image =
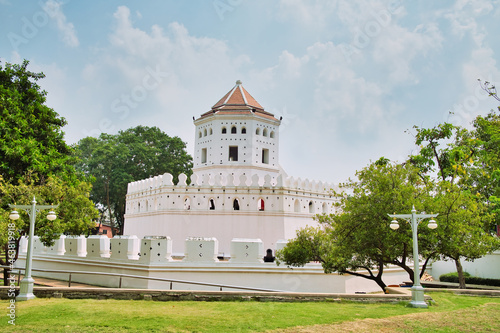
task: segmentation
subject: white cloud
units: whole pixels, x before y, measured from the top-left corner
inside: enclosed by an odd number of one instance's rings
[[[43,6],[43,8],[55,22],[58,29],[61,35],[62,41],[67,45],[71,47],[78,47],[79,43],[74,26],[71,22],[67,22],[67,19],[65,15],[62,10],[62,3],[58,2],[54,0],[48,0]]]

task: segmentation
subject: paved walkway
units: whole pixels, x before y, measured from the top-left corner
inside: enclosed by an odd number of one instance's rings
[[[68,287],[68,281],[64,281],[45,278],[39,277],[35,277],[34,275],[33,279],[35,280],[35,286],[48,287],[60,288],[64,287]],[[71,282],[71,288],[104,288],[102,287],[85,284],[75,282]],[[21,276],[22,280],[23,276]]]

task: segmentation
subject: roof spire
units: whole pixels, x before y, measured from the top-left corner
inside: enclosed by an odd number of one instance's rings
[[[236,85],[241,85],[242,84],[241,80],[237,80],[236,83]]]

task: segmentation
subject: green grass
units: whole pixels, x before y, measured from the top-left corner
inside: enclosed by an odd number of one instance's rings
[[[372,304],[343,302],[293,303],[258,302],[165,302],[143,301],[100,300],[36,299],[26,302],[16,302],[16,327],[9,325],[7,316],[2,314],[0,328],[1,332],[160,332],[257,332],[287,329],[291,332],[301,331],[298,326],[309,326],[303,332],[344,331],[358,327],[353,331],[363,331],[363,325],[368,325],[365,331],[374,331],[381,330],[399,332],[428,331],[455,332],[459,331],[468,332],[499,331],[500,298],[492,298],[456,295],[449,293],[431,293],[436,303],[427,309],[411,309],[402,304]],[[0,306],[6,312],[7,301],[0,301]]]

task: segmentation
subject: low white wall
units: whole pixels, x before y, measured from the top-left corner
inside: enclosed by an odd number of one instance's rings
[[[473,261],[468,261],[460,260],[465,271],[469,273],[473,276],[485,278],[500,279],[500,250]],[[456,271],[455,261],[434,261],[428,271],[429,271],[435,280],[439,280],[440,275]]]
[[[197,262],[172,261],[164,263],[143,264],[135,260],[120,260],[108,258],[89,258],[49,255],[45,254],[33,256],[33,269],[76,271],[102,272],[135,275],[198,282],[268,289],[293,292],[332,293],[377,292],[381,289],[373,282],[363,278],[347,275],[325,274],[320,264],[309,264],[304,267],[291,269],[284,266],[278,266],[274,263],[230,263],[226,261],[197,263]],[[73,274],[72,281],[82,283],[112,287],[118,287],[119,278],[106,276]],[[122,288],[170,289],[170,283],[150,280],[123,278],[122,283]],[[387,268],[384,273],[384,281],[388,284],[398,284],[408,280],[408,274],[399,268]],[[172,290],[220,290],[215,287],[176,283],[172,283]],[[69,274],[49,273],[33,271],[33,277],[44,277],[62,280],[68,280]],[[16,263],[16,267],[25,267],[25,256],[20,256]]]

